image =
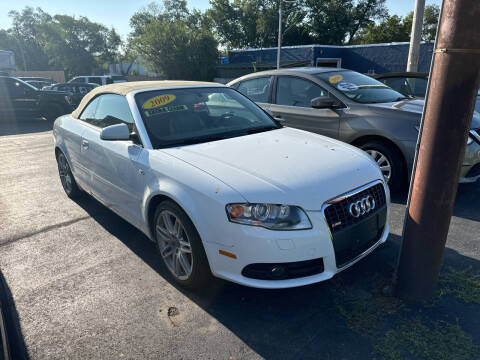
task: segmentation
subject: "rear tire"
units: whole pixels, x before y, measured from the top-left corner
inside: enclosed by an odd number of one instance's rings
[[[388,184],[392,192],[398,192],[406,185],[406,174],[403,159],[401,154],[397,149],[386,143],[381,141],[371,141],[360,146],[360,148],[368,153],[377,163],[381,170],[385,180]]]
[[[153,225],[154,225],[153,231],[157,245],[162,264],[169,272],[177,283],[184,288],[199,289],[210,287],[214,279],[211,273],[206,254],[200,237],[195,227],[187,215],[177,204],[169,200],[160,203],[155,212]]]
[[[63,152],[59,151],[56,156],[58,169],[61,183],[63,188],[65,192],[69,198],[74,199],[80,197],[83,193],[78,186],[71,171],[70,166]]]

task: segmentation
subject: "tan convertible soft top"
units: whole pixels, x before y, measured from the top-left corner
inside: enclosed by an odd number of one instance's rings
[[[144,81],[130,82],[116,83],[98,87],[94,89],[84,96],[79,105],[71,114],[73,118],[78,118],[87,104],[95,97],[100,94],[108,93],[113,94],[125,95],[133,91],[145,89],[168,87],[208,85],[221,85],[221,84],[209,82],[185,81],[166,81]]]

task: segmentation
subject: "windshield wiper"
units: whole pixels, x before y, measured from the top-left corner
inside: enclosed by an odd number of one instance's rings
[[[246,130],[247,135],[248,134],[253,134],[268,131],[278,129],[281,127],[274,125],[267,125],[269,126],[264,126],[253,128]]]

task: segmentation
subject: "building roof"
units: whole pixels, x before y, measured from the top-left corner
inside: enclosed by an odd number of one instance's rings
[[[143,90],[172,87],[189,87],[214,85],[216,86],[221,84],[209,82],[187,81],[171,81],[166,80],[162,81],[147,81],[127,82],[117,83],[101,86],[94,89],[84,96],[79,105],[72,113],[73,118],[78,118],[85,107],[93,98],[101,94],[116,94],[124,96],[133,91]]]

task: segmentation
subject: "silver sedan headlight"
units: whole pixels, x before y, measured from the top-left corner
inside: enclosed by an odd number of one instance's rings
[[[262,227],[274,230],[300,230],[312,228],[312,225],[304,210],[296,206],[258,203],[239,203],[235,204],[228,204],[226,207],[227,214],[229,221],[236,223]]]

